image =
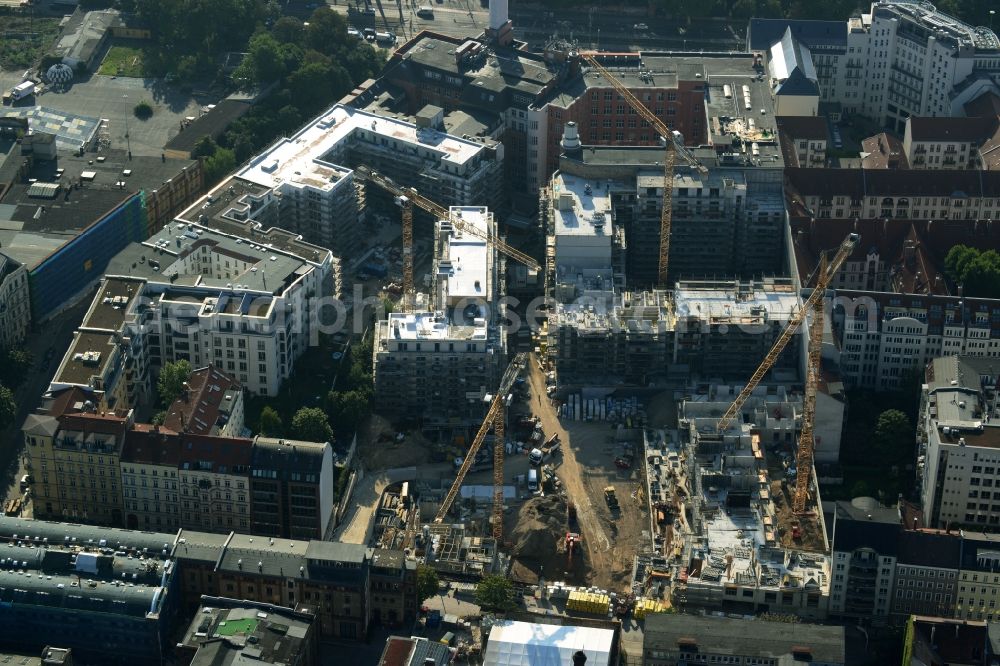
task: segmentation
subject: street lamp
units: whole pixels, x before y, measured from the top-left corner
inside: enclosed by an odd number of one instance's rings
[[[996,13],[996,11],[994,10],[989,10],[990,20],[990,25],[989,25],[991,32],[993,28],[993,20]]]
[[[128,99],[127,94],[123,94],[123,108],[124,114],[125,136],[127,144],[127,148],[128,158],[130,161],[131,157],[130,138],[129,134],[127,117],[128,117],[127,101]]]

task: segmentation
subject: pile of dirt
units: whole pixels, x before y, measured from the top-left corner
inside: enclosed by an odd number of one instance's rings
[[[517,557],[537,559],[544,559],[561,547],[560,538],[565,536],[566,514],[566,505],[564,499],[557,495],[549,495],[544,497],[534,498],[525,503],[519,513],[516,525],[510,535],[509,540],[512,544],[511,554]]]

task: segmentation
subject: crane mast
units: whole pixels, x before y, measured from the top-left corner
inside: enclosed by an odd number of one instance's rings
[[[377,185],[397,198],[397,204],[400,199],[405,199],[411,207],[411,216],[409,226],[409,238],[407,242],[407,226],[404,220],[404,269],[407,255],[410,257],[410,272],[412,281],[412,205],[416,205],[439,219],[448,220],[456,230],[485,241],[498,251],[536,271],[542,270],[539,263],[532,257],[511,246],[499,238],[451,215],[448,209],[425,197],[413,188],[403,188],[390,179],[365,167],[360,167],[355,171],[364,179]],[[403,205],[404,217],[407,209]]]
[[[679,151],[687,163],[703,172],[707,170],[690,153],[677,145],[677,134],[672,130],[640,101],[630,90],[598,62],[594,54],[583,54],[583,58],[609,82],[612,86],[633,109],[638,114],[658,132],[664,145],[664,180],[657,276],[658,286],[667,288],[669,254],[671,237],[673,176],[676,157]]]
[[[858,234],[852,233],[847,236],[840,246],[835,256],[830,260],[825,272],[821,273],[817,271],[817,284],[803,306],[792,316],[756,371],[718,422],[717,430],[720,434],[725,432],[741,411],[742,407],[762,379],[772,368],[780,355],[813,308],[822,301],[829,281],[840,268],[861,238]]]
[[[494,428],[497,440],[494,444],[494,499],[493,514],[494,524],[493,529],[494,535],[502,534],[502,500],[503,470],[502,465],[504,428],[502,422],[497,429],[498,419],[503,419],[506,398],[517,377],[527,365],[527,354],[522,352],[515,355],[505,371],[486,415],[466,454],[455,480],[442,502],[434,521],[441,524],[452,505],[469,470],[472,466],[490,428]],[[495,464],[500,456],[500,465]]]
[[[823,299],[817,299],[813,305],[809,333],[808,365],[803,406],[802,428],[799,437],[796,461],[797,474],[792,506],[794,512],[800,514],[806,512],[809,485],[813,466],[815,403],[820,370],[823,328]],[[829,278],[825,254],[821,258],[816,291],[825,291]]]

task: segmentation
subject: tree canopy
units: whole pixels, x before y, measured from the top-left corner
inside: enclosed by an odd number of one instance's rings
[[[161,402],[164,406],[168,406],[181,395],[184,385],[192,371],[191,364],[186,360],[166,363],[161,370],[157,382],[158,391]]]
[[[7,387],[0,385],[0,431],[14,423],[16,417],[17,407],[13,392]]]
[[[418,600],[421,604],[425,600],[438,594],[439,588],[439,578],[435,569],[426,565],[419,565],[417,568],[417,590]]]
[[[11,348],[0,353],[0,384],[15,388],[21,384],[26,378],[34,358],[31,353],[25,349]]]
[[[259,419],[258,430],[259,434],[268,437],[279,437],[283,435],[284,427],[280,416],[276,410],[270,406],[265,406],[262,410]]]
[[[956,282],[963,285],[964,294],[968,296],[991,298],[1000,298],[1000,254],[995,250],[983,251],[963,245],[955,245],[948,253],[945,258],[945,270],[948,276]]]
[[[305,441],[318,442],[326,442],[332,439],[332,429],[323,410],[313,407],[303,407],[296,412],[292,420],[292,428],[295,436]]]
[[[497,574],[493,574],[483,578],[476,588],[476,603],[487,610],[504,611],[512,610],[515,606],[513,584],[507,577]]]

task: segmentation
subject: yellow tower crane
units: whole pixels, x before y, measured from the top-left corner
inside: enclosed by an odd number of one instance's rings
[[[503,525],[503,501],[504,421],[507,396],[516,379],[527,365],[527,353],[517,353],[507,367],[484,419],[464,458],[455,480],[441,504],[434,522],[442,523],[455,500],[462,484],[480,449],[490,428],[494,429],[495,436],[494,449],[494,494],[493,498],[492,531],[494,538],[498,540],[502,537]]]
[[[823,300],[830,281],[852,252],[860,239],[859,234],[851,233],[844,239],[833,258],[827,261],[825,253],[821,258],[814,289],[803,305],[787,323],[784,329],[750,379],[718,422],[717,431],[722,435],[741,413],[743,405],[764,377],[769,372],[788,343],[811,311],[813,319],[810,329],[807,372],[802,425],[797,453],[797,476],[793,507],[795,512],[804,513],[808,495],[808,486],[812,473],[814,436],[815,394],[820,369],[823,317]]]
[[[664,146],[664,182],[660,232],[657,283],[661,288],[667,288],[669,255],[671,234],[673,175],[677,155],[681,156],[689,165],[704,173],[708,170],[681,144],[678,132],[672,130],[640,101],[624,84],[617,79],[598,61],[596,53],[584,53],[581,57],[610,83],[622,98],[627,101],[634,111],[654,128],[660,135],[660,139]]]
[[[498,251],[536,271],[541,271],[539,263],[530,256],[511,246],[499,238],[449,214],[449,210],[420,194],[413,188],[407,188],[400,186],[387,177],[365,167],[359,167],[356,171],[362,178],[380,187],[394,196],[396,204],[402,208],[403,274],[403,291],[404,307],[408,309],[411,304],[414,290],[413,273],[413,204],[434,215],[438,219],[449,220],[454,228],[458,231],[484,240]]]

